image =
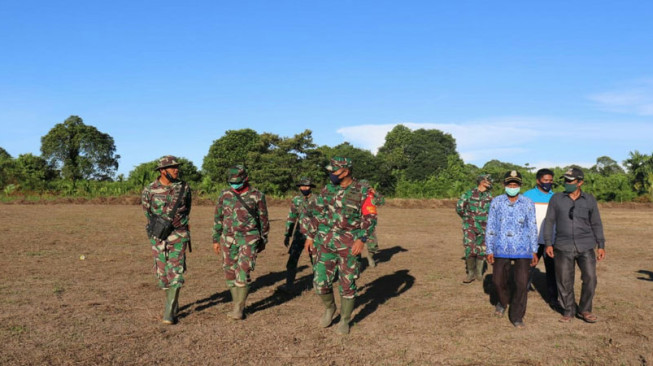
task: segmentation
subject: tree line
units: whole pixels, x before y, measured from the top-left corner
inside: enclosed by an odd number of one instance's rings
[[[524,188],[536,185],[534,168],[493,160],[489,161],[481,167],[465,163],[459,156],[453,136],[435,129],[412,130],[402,125],[397,125],[386,135],[384,143],[376,155],[345,142],[333,147],[315,145],[310,129],[289,137],[264,132],[260,134],[251,129],[230,130],[211,144],[200,169],[189,159],[181,157],[181,175],[201,197],[214,197],[227,186],[225,172],[229,166],[239,163],[248,166],[250,178],[257,187],[271,196],[282,197],[294,194],[299,177],[310,177],[319,185],[327,182],[325,168],[330,158],[337,155],[350,157],[354,162],[354,177],[367,180],[385,196],[403,198],[456,198],[475,185],[478,174],[491,174],[498,183],[507,170],[518,169],[524,177]],[[88,197],[129,195],[138,193],[157,176],[156,161],[143,162],[125,176],[116,174],[119,159],[113,138],[86,123],[79,116],[71,116],[63,122],[56,124],[41,140],[41,155],[21,154],[15,158],[0,146],[0,187],[4,196],[81,196]],[[607,156],[598,157],[595,165],[587,169],[584,189],[603,201],[630,201],[653,202],[653,156],[632,151],[622,165]],[[559,178],[570,167],[550,167]],[[503,193],[501,184],[496,184],[493,190],[495,195]]]

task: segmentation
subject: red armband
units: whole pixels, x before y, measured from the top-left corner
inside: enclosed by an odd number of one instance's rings
[[[373,191],[369,193],[368,194],[363,204],[362,209],[362,214],[364,215],[377,214],[377,210],[375,205],[372,202],[374,196]]]

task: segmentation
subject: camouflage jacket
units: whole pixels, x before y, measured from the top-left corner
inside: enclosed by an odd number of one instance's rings
[[[492,195],[490,191],[480,192],[477,187],[464,193],[458,201],[456,207],[456,211],[463,221],[465,223],[480,225],[484,228],[487,221],[491,200],[492,202]]]
[[[237,193],[230,189],[223,190],[218,198],[214,214],[213,239],[213,243],[218,243],[221,235],[229,235],[238,232],[251,235],[255,234],[259,235],[266,244],[269,231],[269,222],[265,194],[250,186],[249,189],[240,195],[247,205],[258,213],[258,220],[252,216],[237,198]],[[260,234],[259,231],[259,220],[260,222]]]
[[[295,225],[298,224],[297,229],[301,234],[306,235],[310,224],[310,216],[308,213],[309,208],[315,199],[315,194],[312,193],[310,196],[306,197],[302,195],[295,196],[292,200],[285,226],[285,236],[288,237],[292,236],[295,229]]]
[[[352,183],[345,188],[330,183],[325,186],[315,200],[309,211],[311,218],[307,237],[314,239],[318,234],[325,234],[331,231],[342,234],[348,233],[356,240],[373,234],[377,220],[376,206],[372,202],[374,198],[374,191],[369,185],[354,179]]]
[[[183,181],[172,183],[169,185],[164,185],[157,179],[142,190],[141,201],[143,210],[148,220],[154,215],[160,216],[172,220],[174,226],[176,231],[188,231],[189,216],[191,209],[191,190],[189,185]],[[177,210],[175,217],[171,219],[170,215],[179,195],[182,185],[185,186],[185,190],[183,200]]]

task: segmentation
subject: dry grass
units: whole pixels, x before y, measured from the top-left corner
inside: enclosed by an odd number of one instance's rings
[[[177,326],[164,326],[159,322],[165,296],[155,286],[149,249],[144,233],[144,218],[138,206],[83,204],[37,205],[0,205],[3,280],[0,284],[0,365],[137,364],[394,365],[467,365],[490,364],[552,365],[637,365],[653,363],[651,312],[653,301],[652,209],[603,208],[602,213],[606,231],[608,258],[598,266],[599,284],[594,304],[600,322],[591,325],[575,319],[570,325],[557,323],[559,315],[548,308],[539,292],[530,292],[524,331],[513,328],[507,319],[493,319],[489,296],[479,282],[462,285],[463,270],[460,222],[449,204],[420,206],[412,200],[381,207],[379,233],[382,250],[379,267],[363,271],[351,335],[345,337],[337,336],[332,329],[321,329],[316,326],[321,308],[318,298],[308,289],[295,297],[281,296],[273,290],[283,282],[286,256],[281,240],[286,208],[277,205],[271,208],[272,225],[271,242],[258,260],[254,289],[248,301],[247,319],[241,322],[229,321],[225,315],[230,309],[229,297],[218,260],[209,249],[212,207],[197,205],[191,217],[194,252],[189,255],[187,282],[181,293],[181,320]],[[311,283],[307,257],[301,257],[299,279],[307,289]],[[544,290],[544,274],[536,276],[537,289]]]

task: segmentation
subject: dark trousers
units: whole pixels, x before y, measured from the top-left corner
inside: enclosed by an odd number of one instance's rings
[[[579,253],[574,247],[574,251],[561,251],[554,248],[554,253],[555,267],[559,297],[565,316],[572,316],[576,313],[588,312],[592,312],[592,301],[594,296],[597,283],[596,268],[596,257],[593,249]],[[574,287],[575,275],[575,264],[577,263],[580,270],[582,283],[580,301],[577,308],[575,301]]]
[[[538,247],[538,251],[537,253],[538,259],[545,258],[543,259],[546,273],[547,293],[547,302],[551,304],[555,304],[558,300],[557,281],[556,283],[555,265],[554,258],[550,257],[544,253],[545,249],[545,245],[541,244]],[[536,268],[532,267],[532,272],[534,272]]]
[[[294,235],[288,251],[289,257],[286,265],[287,271],[287,275],[286,279],[288,284],[291,285],[294,281],[296,276],[299,258],[304,250],[304,244],[306,237],[297,230]]]
[[[501,306],[505,308],[510,304],[508,313],[510,321],[514,323],[522,321],[525,314],[527,302],[528,284],[531,259],[525,259],[519,258],[515,259],[507,258],[495,258],[493,266],[493,281]],[[511,299],[509,282],[511,263],[514,260],[513,271],[513,276],[515,287]]]

